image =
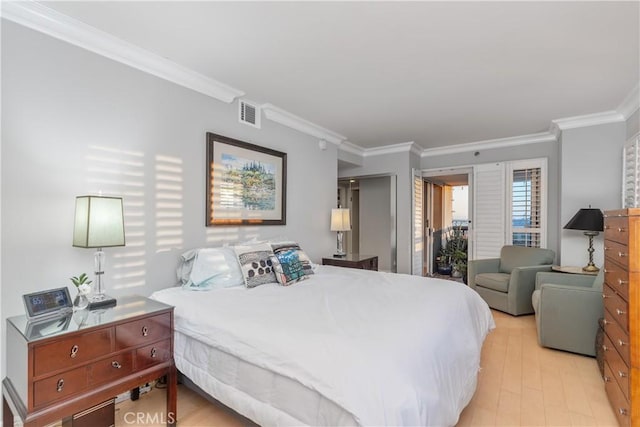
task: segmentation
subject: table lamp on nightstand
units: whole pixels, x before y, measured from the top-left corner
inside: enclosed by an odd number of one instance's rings
[[[593,237],[598,235],[603,229],[603,214],[601,210],[596,208],[591,208],[589,205],[589,208],[583,208],[578,211],[564,227],[563,229],[582,230],[589,239],[589,248],[588,246],[589,260],[588,265],[582,268],[583,271],[593,273],[599,271],[599,268],[594,265],[593,258]]]
[[[104,287],[104,269],[105,255],[102,249],[106,247],[112,247],[125,246],[123,207],[122,197],[92,196],[77,196],[76,201],[73,246],[77,247],[97,249],[94,259],[95,263],[95,285],[94,292],[89,301],[89,309],[102,308],[116,305],[116,300],[106,295]]]
[[[351,230],[350,218],[350,214],[349,209],[339,208],[331,210],[331,231],[337,231],[337,251],[333,256],[340,257],[345,257],[346,255],[343,249],[343,232]]]

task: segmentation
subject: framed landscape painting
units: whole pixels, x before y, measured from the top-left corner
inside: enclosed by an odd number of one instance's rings
[[[286,225],[286,153],[281,152],[234,139],[207,132],[207,174],[206,197],[206,226],[231,225]]]

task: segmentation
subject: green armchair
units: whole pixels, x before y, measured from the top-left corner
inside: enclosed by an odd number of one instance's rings
[[[596,276],[591,275],[556,273],[539,273],[536,278],[536,289],[532,296],[532,304],[535,310],[536,324],[539,344],[542,346],[591,356],[595,356],[595,341],[598,328],[598,319],[603,317],[603,301],[602,296],[604,275],[602,271]]]
[[[516,316],[534,313],[531,297],[535,287],[535,280],[537,272],[550,271],[555,257],[554,250],[517,246],[505,246],[501,249],[500,258],[473,260],[468,262],[468,284],[473,289],[485,300],[490,307]]]

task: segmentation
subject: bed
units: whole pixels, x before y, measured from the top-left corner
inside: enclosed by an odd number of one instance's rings
[[[175,306],[175,359],[178,369],[206,393],[260,425],[454,425],[475,391],[482,344],[487,334],[495,325],[488,306],[473,290],[457,282],[398,274],[317,265],[313,276],[292,286],[266,284],[250,289],[239,286],[196,292],[180,287],[169,288],[153,293],[152,298]]]

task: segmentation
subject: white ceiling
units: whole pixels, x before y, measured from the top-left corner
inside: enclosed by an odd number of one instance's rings
[[[45,2],[49,7],[245,92],[246,98],[262,103],[269,103],[347,137],[350,142],[368,148],[411,141],[427,148],[544,132],[554,119],[614,110],[640,81],[639,43],[640,11],[638,2],[147,2],[138,2]]]

